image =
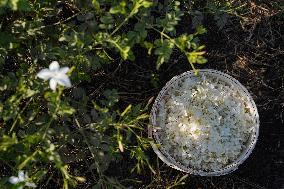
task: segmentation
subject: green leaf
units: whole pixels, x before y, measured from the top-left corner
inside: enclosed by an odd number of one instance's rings
[[[108,107],[112,107],[113,106],[119,101],[119,97],[118,93],[116,89],[108,89],[104,91],[103,94],[106,99],[107,100],[101,100],[101,103],[106,106]]]
[[[172,52],[172,47],[173,49],[174,45],[170,40],[166,39],[164,40],[156,40],[154,43],[156,46],[155,52],[154,53],[159,56],[158,57],[156,68],[158,70],[163,63],[168,61],[170,57]]]
[[[100,21],[105,24],[112,24],[114,21],[113,16],[112,18],[111,14],[107,14],[103,16],[100,18]]]
[[[125,108],[125,109],[121,114],[120,116],[123,117],[124,116],[131,111],[132,105],[131,104],[126,107],[128,108]]]
[[[112,29],[113,27],[114,20],[111,14],[109,14],[109,13],[105,15],[100,18],[100,21],[103,23],[99,24],[99,28],[104,29]]]
[[[1,137],[0,144],[0,151],[8,151],[6,150],[10,149],[11,146],[18,143],[18,140],[15,133],[14,134],[13,132],[12,137],[8,136],[9,135],[4,135]]]
[[[162,27],[164,32],[169,32],[173,34],[175,34],[175,27],[181,19],[181,18],[184,14],[183,11],[180,10],[179,5],[180,5],[179,3],[175,3],[175,4],[166,14],[164,18],[162,18],[162,19],[158,17],[156,20],[158,26]]]
[[[147,1],[143,1],[141,5],[145,8],[148,8],[153,5],[153,2]]]
[[[125,60],[128,59],[133,61],[135,58],[135,57],[132,51],[130,46],[127,45],[125,40],[117,39],[108,39],[107,41],[120,52],[121,57]]]
[[[108,11],[112,14],[126,14],[126,8],[125,10],[126,4],[126,2],[125,1],[121,1],[119,4],[113,7],[110,7],[112,8]]]
[[[57,94],[53,92],[48,91],[48,93],[47,91],[44,95],[44,97],[47,101],[56,103],[57,99],[55,98],[57,98]]]
[[[68,40],[66,36],[62,35],[64,36],[61,36],[58,40],[59,42],[66,41]]]
[[[24,98],[28,98],[33,96],[39,92],[28,88],[25,90]]]
[[[122,57],[124,60],[128,59],[130,50],[130,47],[128,46],[124,47],[120,50],[120,53]]]
[[[100,3],[96,0],[92,0],[92,3],[96,10],[100,10]]]
[[[63,103],[62,103],[59,108],[58,113],[60,115],[73,115],[71,114],[75,113],[75,109],[68,105],[69,104]]]
[[[94,107],[94,109],[100,112],[105,113],[109,112],[109,109],[105,107],[106,108],[102,108],[94,101],[92,101],[92,103]]]
[[[130,47],[134,46],[134,45],[139,43],[144,42],[145,38],[146,38],[148,33],[146,29],[146,23],[144,22],[137,22],[134,27],[134,31],[130,31],[127,33],[128,43]]]
[[[0,1],[0,8],[8,8],[14,11],[29,11],[31,10],[31,6],[29,2],[30,1],[24,0],[5,0],[3,1],[4,0]]]
[[[148,119],[149,118],[149,114],[144,113],[144,114],[139,115],[136,119],[137,120],[141,120]]]
[[[45,178],[43,177],[47,174],[47,170],[46,170],[43,169],[38,171],[33,175],[32,179],[33,178],[39,181],[40,180],[43,178]]]
[[[31,11],[31,6],[29,2],[30,1],[24,0],[18,0],[17,5],[18,10],[23,11]],[[15,2],[17,0],[11,0]]]
[[[78,176],[74,178],[79,182],[83,183],[87,180],[83,177],[81,177]]]
[[[187,53],[187,57],[189,62],[192,63],[196,63],[203,64],[207,62],[207,60],[202,56],[206,53],[204,51],[198,52],[194,52],[196,51]]]
[[[205,28],[201,25],[199,25],[196,29],[195,35],[202,34],[206,33],[207,32],[206,28]]]
[[[152,50],[154,46],[152,43],[146,41],[145,40],[143,44],[146,49],[148,49],[148,54],[151,55]]]
[[[193,38],[193,35],[188,35],[184,34],[175,39],[176,44],[177,44],[179,49],[183,52],[186,50],[189,50],[191,47],[191,42]]]
[[[197,61],[195,61],[199,64],[203,64],[207,63],[207,59],[206,59],[203,57],[198,57]]]

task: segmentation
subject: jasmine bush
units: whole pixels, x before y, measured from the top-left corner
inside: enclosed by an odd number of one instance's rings
[[[5,0],[0,2],[0,151],[1,179],[0,184],[1,188],[22,188],[26,186],[44,188],[51,185],[60,188],[78,187],[78,184],[86,184],[95,188],[116,187],[125,187],[117,180],[108,178],[105,173],[110,163],[122,161],[125,155],[134,160],[132,171],[140,172],[145,167],[154,172],[145,153],[149,146],[149,141],[142,132],[146,130],[148,119],[148,108],[151,102],[147,102],[123,107],[119,105],[119,95],[117,90],[112,88],[101,90],[99,95],[95,97],[88,95],[83,86],[91,85],[97,72],[104,69],[108,66],[127,63],[135,63],[135,56],[144,48],[149,55],[156,59],[156,68],[158,69],[169,60],[173,49],[177,49],[186,56],[193,70],[195,63],[205,63],[203,47],[199,45],[197,36],[205,32],[203,27],[197,26],[195,32],[178,34],[175,28],[185,12],[180,9],[181,5],[179,1],[154,2],[146,0],[126,0],[121,1],[97,0],[77,1]],[[88,170],[81,170],[79,165],[83,163],[87,165]],[[77,162],[77,167],[71,165]]]

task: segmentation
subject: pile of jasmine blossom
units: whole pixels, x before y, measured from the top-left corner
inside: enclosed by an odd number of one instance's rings
[[[237,159],[246,147],[254,122],[252,113],[244,97],[232,86],[211,76],[205,77],[203,75],[202,79],[196,78],[187,78],[174,84],[172,88],[166,93],[165,98],[160,102],[158,117],[158,122],[161,127],[162,133],[160,137],[163,148],[174,158],[183,165],[192,167],[197,170],[215,171],[220,170]]]

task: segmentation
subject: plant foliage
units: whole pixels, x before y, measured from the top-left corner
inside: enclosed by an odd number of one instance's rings
[[[4,171],[0,182],[1,188],[17,187],[8,181],[10,176],[17,175],[20,170],[25,170],[31,181],[42,188],[55,184],[66,189],[88,182],[95,188],[102,188],[115,186],[119,188],[125,187],[117,180],[106,176],[105,172],[112,162],[120,162],[126,156],[133,161],[132,171],[141,172],[144,167],[154,171],[145,152],[149,147],[149,141],[145,136],[148,117],[148,109],[149,103],[145,102],[140,104],[121,106],[119,93],[116,89],[108,88],[101,90],[97,96],[90,96],[82,86],[90,85],[96,73],[111,64],[115,65],[119,62],[126,62],[135,63],[135,59],[139,51],[134,49],[142,49],[155,59],[157,69],[170,60],[173,50],[177,49],[186,56],[193,69],[195,63],[203,64],[205,61],[203,47],[198,44],[198,36],[204,33],[205,29],[201,26],[197,27],[195,32],[178,34],[176,28],[184,14],[179,1],[167,1],[160,3],[147,0],[111,0],[61,1],[49,0],[45,1],[37,0],[1,0],[0,5],[0,153],[0,164]],[[62,65],[70,67],[68,74],[73,84],[72,88],[64,89],[61,85],[54,92],[49,89],[48,83],[36,77],[37,73],[42,69],[47,67],[54,59]],[[86,164],[89,170],[80,170],[79,166],[74,165]],[[86,180],[86,174],[91,174],[93,180]]]

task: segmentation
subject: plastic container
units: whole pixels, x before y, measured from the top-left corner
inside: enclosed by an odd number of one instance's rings
[[[217,176],[224,175],[236,170],[248,157],[250,155],[256,144],[259,132],[259,116],[256,105],[251,96],[245,87],[238,81],[229,75],[219,71],[208,69],[200,69],[199,72],[199,76],[196,76],[193,71],[189,71],[182,74],[174,77],[163,87],[155,101],[152,108],[150,118],[150,125],[148,128],[148,136],[154,140],[151,144],[153,149],[160,159],[168,165],[173,168],[184,172],[196,175],[205,176]],[[177,82],[186,78],[191,77],[199,77],[201,75],[208,76],[212,77],[217,78],[223,82],[227,85],[232,86],[246,99],[248,107],[251,109],[254,121],[253,129],[250,136],[245,149],[244,149],[240,155],[233,163],[229,164],[222,169],[217,171],[211,171],[197,170],[192,167],[183,165],[179,162],[174,159],[163,147],[160,140],[159,135],[162,131],[163,128],[157,123],[157,117],[161,99],[163,99],[168,90]]]

